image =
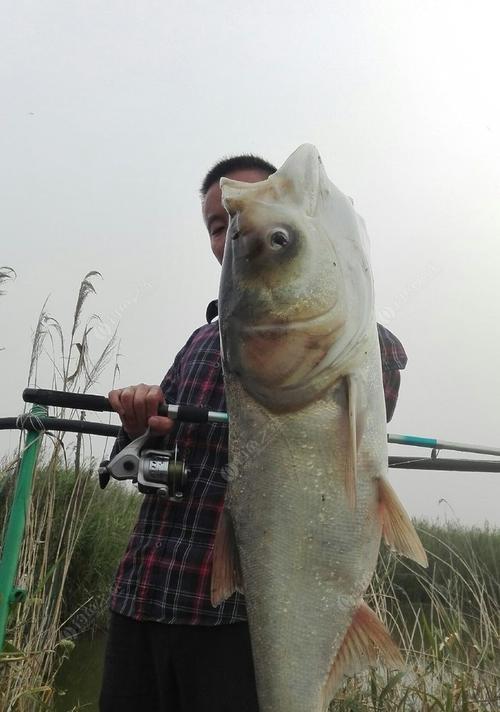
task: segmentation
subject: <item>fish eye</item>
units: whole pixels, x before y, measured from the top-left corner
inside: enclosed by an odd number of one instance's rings
[[[269,241],[272,249],[279,250],[286,247],[290,242],[290,237],[286,231],[282,229],[278,229],[272,231],[269,236]]]

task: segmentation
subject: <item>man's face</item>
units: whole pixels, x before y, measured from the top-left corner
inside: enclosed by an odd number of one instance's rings
[[[228,225],[229,217],[222,204],[221,191],[217,180],[209,189],[203,201],[202,208],[203,218],[209,233],[212,251],[221,265],[223,258],[226,234]],[[252,183],[268,179],[269,174],[261,169],[243,169],[228,173],[227,177],[235,180]]]

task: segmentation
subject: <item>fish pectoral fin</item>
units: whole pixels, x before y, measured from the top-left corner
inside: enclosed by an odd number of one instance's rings
[[[415,561],[424,567],[428,566],[427,556],[416,531],[408,515],[389,482],[384,476],[378,479],[380,515],[382,519],[382,533],[385,543],[393,550]]]
[[[348,423],[348,440],[346,454],[345,486],[348,503],[351,511],[354,511],[356,506],[357,462],[357,390],[355,378],[351,375],[346,375],[345,380],[347,399]]]
[[[219,522],[214,542],[211,587],[211,602],[214,607],[218,605],[228,598],[236,591],[242,592],[242,579],[240,562],[236,542],[233,524],[227,511],[223,510]]]
[[[365,602],[361,601],[354,614],[353,619],[338,651],[323,690],[323,708],[326,709],[336,688],[341,684],[343,675],[352,675],[376,664],[381,659],[388,668],[400,668],[403,664],[403,660],[398,648],[392,639],[386,627]]]

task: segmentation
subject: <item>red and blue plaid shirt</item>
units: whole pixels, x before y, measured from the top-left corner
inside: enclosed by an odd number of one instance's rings
[[[246,620],[244,597],[237,593],[217,607],[210,605],[210,588],[212,552],[217,524],[223,507],[226,482],[223,475],[228,455],[228,425],[221,423],[199,424],[179,423],[165,441],[165,447],[170,448],[176,443],[180,454],[188,463],[190,472],[184,498],[181,502],[171,502],[155,495],[145,495],[136,524],[118,570],[111,597],[111,610],[131,618],[177,624],[197,624],[212,625]],[[218,323],[214,322],[197,329],[177,356],[161,385],[167,402],[199,406],[215,411],[224,411],[226,407],[221,362]],[[379,325],[379,335],[388,421],[394,412],[400,383],[399,370],[405,367],[407,358],[401,343],[390,331]],[[124,432],[117,439],[111,455],[115,454],[130,441]],[[209,323],[216,315],[216,305],[212,302],[207,310]]]

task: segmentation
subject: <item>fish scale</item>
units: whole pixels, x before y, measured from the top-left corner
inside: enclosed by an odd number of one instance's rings
[[[351,621],[353,611],[369,583],[378,553],[381,526],[377,518],[372,516],[371,527],[366,521],[376,506],[377,494],[374,473],[358,473],[357,505],[355,513],[348,511],[344,483],[345,454],[335,435],[337,429],[343,430],[344,412],[332,399],[322,399],[300,412],[281,417],[280,434],[275,441],[249,461],[239,461],[241,433],[247,433],[259,423],[259,405],[250,402],[241,385],[229,376],[225,382],[228,405],[245,403],[235,425],[233,416],[229,447],[238,475],[229,481],[227,510],[234,523],[242,570],[254,651],[261,712],[320,710],[324,686],[339,647]],[[265,428],[269,416],[266,412],[260,419],[260,427]]]
[[[324,712],[343,677],[376,662],[379,653],[391,667],[401,660],[384,626],[361,600],[375,569],[382,533],[391,547],[425,564],[425,553],[407,516],[386,480],[387,446],[381,364],[373,305],[373,291],[362,225],[351,204],[328,180],[315,147],[304,145],[269,180],[251,184],[221,179],[224,206],[238,226],[238,235],[226,243],[219,299],[221,339],[226,396],[230,418],[228,488],[213,553],[212,598],[215,606],[237,588],[245,591],[260,712]]]

